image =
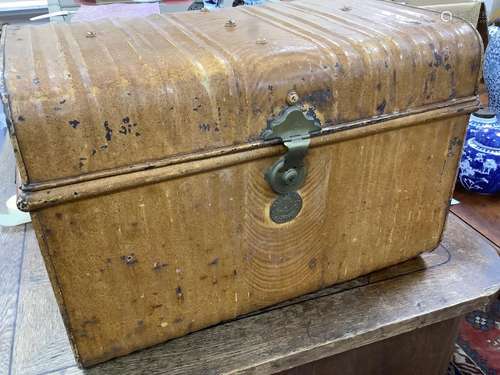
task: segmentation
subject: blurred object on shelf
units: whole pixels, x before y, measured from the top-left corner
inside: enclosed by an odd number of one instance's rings
[[[118,4],[113,1],[79,0],[48,0],[49,13],[52,13],[62,11],[70,11],[70,13],[66,15],[51,17],[50,21],[54,23],[67,22],[72,22],[75,15],[71,13],[77,11],[82,6],[94,7],[96,9],[102,9],[103,4],[104,5]],[[207,5],[207,0],[172,0],[150,1],[152,0],[141,1],[123,0],[118,3],[129,5],[146,4],[154,4],[158,6],[160,14],[180,12],[191,10],[198,10],[204,8],[215,8],[215,0],[211,0],[212,4]],[[230,7],[232,6],[232,0],[219,0],[218,5],[219,8]]]
[[[47,1],[41,0],[30,0],[4,1],[0,0],[0,13],[7,12],[20,12],[40,10],[47,8]]]
[[[73,0],[77,3],[83,4],[86,5],[106,5],[116,3],[157,3],[161,0]]]
[[[160,11],[158,2],[150,2],[146,3],[118,3],[95,6],[89,5],[81,5],[80,7],[71,19],[71,22],[85,22],[113,18],[113,19],[120,18],[131,18],[146,17],[153,14],[159,14]]]
[[[17,209],[16,202],[16,195],[12,195],[6,202],[5,205],[6,209],[0,209],[0,226],[8,227],[15,226],[27,223],[31,221],[30,215]]]
[[[62,16],[66,16],[70,14],[76,13],[76,11],[59,11],[57,12],[49,13],[36,16],[29,19],[31,21],[37,21],[50,18],[53,17]]]
[[[204,4],[203,0],[195,0],[188,8],[189,11],[198,10],[203,9],[204,8]]]
[[[500,18],[500,0],[484,0],[484,2],[486,6],[488,17],[488,19],[492,21],[497,18]]]
[[[211,10],[212,9],[218,8],[222,8],[224,4],[224,1],[222,0],[204,0],[203,2],[204,8]]]
[[[48,8],[46,0],[20,0],[16,1],[12,0],[10,1],[0,0],[0,26],[3,24],[23,24],[28,23],[30,18],[47,13]]]
[[[252,6],[255,5],[259,5],[263,4],[267,2],[267,0],[236,0],[233,2],[233,6],[248,5]]]

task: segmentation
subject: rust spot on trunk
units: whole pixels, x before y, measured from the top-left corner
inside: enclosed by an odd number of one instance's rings
[[[380,115],[384,113],[385,109],[387,103],[385,99],[377,106],[377,113]]]
[[[108,142],[111,141],[112,137],[112,133],[113,131],[109,126],[109,125],[108,121],[104,121],[104,123],[103,125],[105,129],[105,138]]]
[[[333,96],[331,90],[327,88],[328,89],[315,91],[303,97],[303,101],[311,103],[317,106],[323,106],[332,102]]]
[[[80,123],[78,120],[75,119],[73,120],[68,121],[69,125],[73,128],[76,129]]]
[[[128,265],[132,265],[138,262],[137,258],[136,258],[134,253],[130,253],[132,254],[126,255],[121,256],[122,261],[126,264]]]

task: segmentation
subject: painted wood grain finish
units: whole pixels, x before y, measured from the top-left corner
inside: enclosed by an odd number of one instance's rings
[[[268,158],[191,176],[47,208],[33,213],[35,228],[39,225],[43,252],[75,346],[82,362],[88,365],[203,328],[265,306],[272,304],[400,262],[437,246],[442,230],[460,149],[458,141],[463,135],[468,118],[462,116],[408,127],[311,149],[307,159],[309,175],[301,192],[305,205],[296,219],[284,225],[274,224],[269,217],[269,206],[275,197],[263,177],[263,172],[275,159]]]
[[[78,359],[86,366],[128,353],[405,260],[436,247],[440,240],[469,111],[474,111],[482,47],[476,30],[459,19],[443,24],[438,14],[383,2],[351,0],[343,3],[308,0],[300,2],[281,2],[260,7],[154,16],[142,20],[49,25],[38,28],[8,28],[2,37],[5,87],[0,87],[3,102],[9,113],[9,127],[23,182],[24,196],[31,197],[23,208],[32,211],[33,223],[61,312]],[[295,220],[279,226],[269,219],[269,208],[276,196],[264,179],[264,172],[284,149],[275,143],[264,143],[257,138],[269,119],[283,110],[288,90],[297,90],[304,110],[314,110],[325,132],[314,138],[307,158],[308,176],[300,191],[304,208]],[[237,26],[225,26],[229,16]]]
[[[371,0],[328,1],[308,0],[299,2],[282,2],[261,7],[225,9],[217,12],[193,12],[154,16],[139,20],[50,25],[29,28],[8,27],[5,45],[5,80],[20,152],[26,167],[23,183],[35,183],[101,171],[180,154],[245,143],[258,138],[269,118],[283,109],[287,92],[295,88],[306,107],[314,107],[323,126],[392,113],[475,94],[481,58],[481,43],[476,30],[458,17],[447,23],[441,21],[438,13]],[[236,27],[224,27],[229,17],[235,21]],[[266,43],[257,44],[258,38],[266,38]]]
[[[98,365],[89,370],[79,370],[75,365],[53,294],[45,288],[45,292],[29,292],[32,288],[41,289],[48,284],[32,228],[28,227],[28,236],[24,246],[26,263],[23,269],[23,281],[32,274],[38,275],[21,292],[19,305],[24,317],[17,322],[26,321],[30,324],[19,324],[16,331],[15,360],[12,365],[13,373],[27,375],[50,374],[66,375],[71,374],[145,374],[234,374],[246,373],[271,374],[362,347],[430,325],[460,316],[470,311],[484,307],[500,286],[500,259],[491,243],[451,213],[441,245],[435,251],[425,253],[404,263],[319,291],[217,326]],[[386,352],[385,357],[394,355]]]

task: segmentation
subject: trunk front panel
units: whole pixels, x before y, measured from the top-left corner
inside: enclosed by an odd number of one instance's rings
[[[83,363],[89,365],[182,335],[263,307],[406,260],[437,245],[442,231],[468,116],[461,115],[311,148],[306,160],[309,173],[305,184],[299,192],[304,200],[302,210],[294,220],[284,224],[276,224],[269,219],[269,207],[276,196],[264,179],[264,172],[277,158],[266,158],[226,168],[46,208],[36,212],[33,217],[40,223],[44,245],[43,250],[52,278],[56,282],[73,342]]]

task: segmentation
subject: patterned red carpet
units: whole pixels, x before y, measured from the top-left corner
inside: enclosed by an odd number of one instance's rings
[[[492,302],[484,311],[479,310],[469,313],[461,323],[453,357],[448,370],[448,375],[500,375],[500,298]]]

